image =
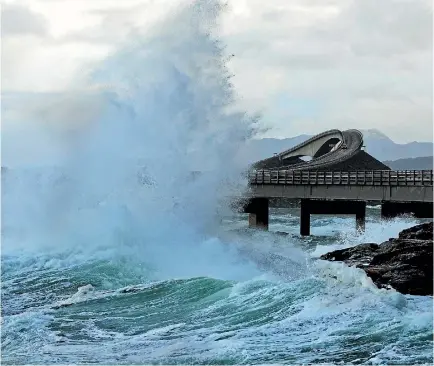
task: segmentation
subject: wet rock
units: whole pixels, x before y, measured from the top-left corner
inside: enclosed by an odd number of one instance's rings
[[[321,256],[321,260],[322,259],[333,261],[343,261],[350,265],[355,265],[363,263],[370,263],[378,249],[380,245],[373,243],[365,243],[367,244],[362,244],[355,247],[330,252]]]
[[[433,222],[429,222],[431,223],[426,223],[414,226],[410,228],[404,230],[399,233],[399,238],[402,239],[413,239],[428,240],[432,240],[433,238]]]
[[[431,222],[415,226],[400,232],[398,238],[393,238],[379,245],[371,243],[358,245],[354,247],[341,250],[337,250],[326,254],[319,258],[331,261],[342,261],[351,266],[355,266],[364,270],[377,286],[381,288],[392,288],[404,294],[421,295],[433,295],[433,223]]]

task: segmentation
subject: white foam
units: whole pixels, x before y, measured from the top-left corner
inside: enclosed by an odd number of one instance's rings
[[[16,254],[19,249],[40,253],[69,252],[96,258],[101,255],[128,256],[136,263],[143,263],[154,268],[161,278],[205,275],[220,278],[244,278],[258,274],[252,265],[241,266],[237,254],[217,240],[214,235],[222,212],[229,210],[225,200],[246,186],[241,174],[247,163],[236,158],[245,141],[253,133],[252,121],[233,109],[234,94],[228,78],[223,49],[215,39],[221,6],[218,1],[208,0],[178,9],[156,28],[128,41],[102,63],[93,66],[89,84],[111,85],[110,91],[92,91],[92,96],[85,104],[95,103],[90,119],[87,109],[81,115],[79,102],[72,122],[68,107],[58,113],[58,123],[75,126],[69,137],[67,129],[61,138],[68,137],[64,151],[56,157],[57,168],[41,168],[38,161],[30,167],[13,169],[4,176],[5,189],[3,211],[6,217],[3,247],[6,253]],[[204,173],[192,180],[190,172],[198,170]],[[8,152],[13,155],[14,144],[7,144]],[[35,124],[43,134],[47,126]]]
[[[356,232],[355,227],[355,218],[341,219],[333,219],[331,224],[325,230],[330,231],[334,230],[339,233],[333,243],[325,245],[321,243],[310,253],[312,257],[316,258],[331,251],[341,249],[352,247],[359,244],[366,243],[375,243],[379,244],[392,238],[398,236],[399,232],[411,226],[419,224],[420,221],[411,217],[401,217],[388,220],[383,220],[379,218],[367,216],[366,228],[364,232]],[[327,235],[325,231],[322,234]]]
[[[56,344],[56,333],[47,327],[53,324],[53,313],[72,322],[76,321],[73,306],[64,312],[47,308],[5,316],[2,325],[9,357],[25,354],[18,361],[43,363],[63,360],[67,363],[100,362],[184,361],[193,355],[200,364],[218,360],[253,363],[279,355],[297,357],[296,362],[317,363],[316,357],[329,351],[346,352],[345,342],[354,330],[361,334],[395,332],[398,326],[405,326],[415,332],[425,329],[430,316],[431,302],[375,288],[363,271],[335,263],[318,262],[312,265],[303,251],[293,246],[290,238],[281,238],[268,233],[255,233],[242,239],[218,234],[219,220],[227,207],[224,200],[245,183],[240,177],[245,162],[237,160],[238,152],[252,131],[249,121],[239,114],[229,111],[227,107],[233,96],[222,61],[222,51],[213,39],[219,5],[210,0],[177,12],[157,29],[124,45],[102,64],[94,65],[89,84],[111,84],[111,91],[93,93],[86,108],[77,107],[74,117],[62,111],[57,118],[58,122],[78,126],[71,134],[66,130],[62,137],[48,133],[59,148],[35,155],[35,165],[13,169],[2,177],[3,191],[2,255],[18,257],[15,275],[22,269],[62,271],[78,264],[120,260],[125,267],[144,274],[134,277],[134,287],[109,278],[110,292],[90,283],[53,305],[71,305],[111,296],[117,299],[129,292],[148,288],[165,279],[202,276],[239,281],[231,287],[189,309],[191,324],[178,319],[138,334],[109,330],[99,324],[116,320],[116,311],[99,314],[97,310],[86,322],[85,335],[93,341]],[[341,230],[348,233],[327,249],[369,241],[378,242],[393,235],[413,221],[396,220],[384,225],[368,220],[366,234],[356,235],[354,218],[331,222],[320,218],[313,220],[313,233],[334,234]],[[46,142],[45,127],[34,125],[44,137],[31,133],[41,146]],[[278,254],[288,260],[284,266],[276,267],[271,254]],[[192,181],[190,171],[199,169],[207,172]],[[12,157],[19,144],[7,143],[8,154]],[[146,304],[136,303],[138,310],[148,316]],[[287,278],[269,275],[280,271],[285,266]],[[56,162],[57,167],[40,168],[45,161]],[[9,136],[20,136],[27,132],[22,130]],[[51,159],[40,161],[46,152]],[[178,336],[171,339],[164,337],[172,333]],[[266,264],[260,271],[257,263]],[[377,353],[377,360],[386,359]]]
[[[369,209],[381,209],[381,205],[372,205],[374,206],[367,205],[366,207]]]
[[[80,287],[76,290],[78,291],[68,298],[60,302],[56,305],[60,307],[74,304],[86,301],[91,298],[94,298],[94,292],[95,288],[90,284],[88,284]]]

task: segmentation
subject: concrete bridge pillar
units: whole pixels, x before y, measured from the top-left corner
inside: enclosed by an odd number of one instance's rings
[[[300,235],[305,236],[310,235],[310,214],[347,214],[356,215],[356,226],[357,230],[364,231],[365,227],[366,209],[366,202],[362,201],[334,200],[318,200],[302,199],[301,202],[300,229]]]
[[[256,228],[265,229],[263,230],[268,230],[269,220],[269,200],[266,198],[251,198],[245,207],[244,211],[249,214],[249,227]]]
[[[301,201],[300,222],[300,235],[305,236],[309,236],[310,234],[310,224],[311,206],[309,200],[302,199]]]
[[[356,227],[357,231],[365,231],[366,213],[366,202],[364,208],[365,209],[361,208],[357,211],[359,212],[356,212]]]

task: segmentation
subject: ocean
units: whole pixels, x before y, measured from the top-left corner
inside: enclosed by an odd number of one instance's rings
[[[13,250],[2,255],[2,363],[7,364],[79,364],[86,363],[119,364],[252,364],[264,363],[285,364],[316,363],[339,364],[429,364],[433,357],[433,318],[432,297],[403,295],[391,290],[377,289],[361,270],[319,260],[318,256],[328,251],[364,242],[380,242],[396,235],[399,231],[421,221],[409,217],[381,223],[378,208],[369,208],[366,234],[356,234],[354,217],[313,217],[312,224],[314,237],[302,238],[297,235],[298,219],[296,209],[272,209],[270,233],[248,230],[246,215],[238,214],[225,218],[221,225],[221,237],[204,238],[201,243],[188,243],[188,248],[145,248],[140,252],[101,246],[96,250],[71,248],[42,253]]]
[[[247,229],[247,215],[231,212],[231,197],[245,190],[246,157],[242,153],[244,144],[257,132],[257,119],[233,107],[237,100],[226,64],[225,48],[217,37],[221,7],[217,1],[199,1],[174,12],[158,26],[142,34],[135,33],[128,42],[92,68],[87,80],[93,88],[79,90],[69,106],[70,93],[60,105],[53,104],[43,112],[25,115],[33,130],[10,131],[18,122],[2,124],[2,178],[1,327],[1,359],[3,364],[289,364],[310,363],[343,364],[429,364],[433,357],[433,312],[431,296],[406,296],[391,290],[377,289],[361,270],[317,259],[322,253],[364,242],[380,242],[397,235],[400,230],[421,222],[409,216],[382,222],[378,207],[369,207],[365,234],[356,234],[354,217],[313,216],[311,237],[300,238],[298,209],[272,209],[269,233]],[[45,120],[58,120],[58,125],[46,124]]]

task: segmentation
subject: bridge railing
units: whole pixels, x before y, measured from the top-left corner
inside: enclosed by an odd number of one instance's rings
[[[249,183],[252,185],[264,185],[268,184],[275,185],[349,185],[390,186],[433,186],[433,170],[417,170],[395,171],[388,170],[380,171],[302,171],[280,170],[256,170],[249,172]]]

